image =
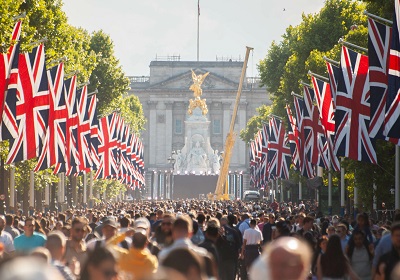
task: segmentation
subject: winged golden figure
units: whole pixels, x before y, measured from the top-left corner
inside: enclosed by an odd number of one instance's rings
[[[209,75],[209,72],[202,74],[196,75],[192,69],[192,75],[193,83],[190,87],[189,89],[194,92],[194,97],[195,95],[196,99],[200,99],[200,97],[202,94],[202,90],[201,86],[206,77]]]

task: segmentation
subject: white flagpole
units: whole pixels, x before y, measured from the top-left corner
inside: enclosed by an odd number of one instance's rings
[[[199,5],[200,0],[198,0],[198,10],[197,25],[197,61],[199,61],[199,25],[200,9],[200,3]]]
[[[396,145],[395,148],[395,209],[399,209],[400,205],[400,199],[399,176],[399,161],[400,147]]]
[[[343,163],[344,159],[342,156],[341,161],[341,168],[340,166],[341,172],[341,216],[344,216],[345,208],[345,174],[345,170],[343,166]]]
[[[332,215],[332,169],[330,168],[328,175],[328,211],[329,215]]]

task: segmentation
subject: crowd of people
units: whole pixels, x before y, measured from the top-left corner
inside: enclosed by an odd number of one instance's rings
[[[0,279],[66,279],[98,280],[107,279],[219,279],[223,280],[252,279],[400,279],[400,212],[395,214],[394,221],[381,222],[371,219],[365,212],[354,217],[324,216],[318,209],[318,204],[307,201],[279,203],[275,200],[271,202],[261,202],[188,200],[170,201],[102,203],[90,209],[69,209],[63,213],[51,212],[44,213],[38,212],[26,217],[23,213],[0,215]]]

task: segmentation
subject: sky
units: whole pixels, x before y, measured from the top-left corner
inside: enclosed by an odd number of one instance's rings
[[[181,61],[197,61],[197,30],[198,0],[192,0],[64,0],[64,10],[71,25],[84,28],[90,32],[102,29],[105,33],[109,34],[114,43],[115,49],[115,55],[119,60],[127,76],[149,76],[149,63],[157,57],[179,55]],[[258,62],[265,57],[273,40],[280,42],[287,27],[291,25],[295,26],[300,23],[302,14],[317,13],[323,6],[325,0],[200,0],[200,49],[199,53],[200,61],[214,61],[218,58],[244,59],[247,45],[254,48],[249,59],[247,76],[258,76],[257,67]]]

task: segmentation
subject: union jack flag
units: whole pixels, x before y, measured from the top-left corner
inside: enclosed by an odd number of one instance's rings
[[[48,125],[46,131],[46,136],[42,152],[39,157],[37,165],[34,170],[35,171],[41,170],[49,168],[59,162],[65,162],[65,141],[66,121],[68,117],[68,113],[66,105],[64,86],[64,64],[62,63],[47,71],[48,81],[49,81],[50,101]]]
[[[72,164],[74,164],[76,170],[76,164],[73,163],[78,162],[76,147],[76,139],[73,133],[72,128],[77,126],[77,115],[76,108],[75,104],[77,96],[76,90],[77,82],[77,78],[78,77],[74,76],[64,81],[64,94],[66,102],[67,114],[66,124],[65,129],[65,150],[63,156],[64,158],[59,157],[59,159],[56,165],[53,173],[55,174],[63,172],[68,172],[70,175],[73,171]],[[60,133],[64,132],[60,130]]]
[[[8,104],[4,104],[8,85],[10,81],[9,81],[11,72],[13,69],[13,79],[12,86],[14,92],[9,93],[16,96],[15,87],[17,83],[18,63],[19,49],[19,45],[17,42],[19,39],[21,31],[21,21],[18,21],[15,25],[12,34],[11,40],[12,42],[7,53],[0,54],[0,98],[1,102],[0,109],[0,124],[1,122],[0,129],[1,130],[3,126],[2,119],[8,119],[7,124],[14,124],[14,126],[9,127],[8,126],[3,138],[3,133],[4,132],[0,131],[0,141],[3,139],[9,139],[17,137],[17,130],[15,116],[16,115],[15,108],[16,98],[13,99],[14,106],[11,108],[7,106]],[[10,129],[12,133],[7,133]]]
[[[10,151],[7,160],[7,164],[19,161],[31,159],[39,156],[42,148],[48,123],[49,105],[49,94],[48,83],[45,66],[45,59],[44,46],[42,45],[34,48],[31,53],[20,54],[18,66],[19,76],[19,80],[17,93],[16,114],[16,118],[18,126],[18,138],[10,140]]]
[[[297,126],[299,134],[299,142],[300,150],[299,154],[300,162],[299,160],[300,166],[300,171],[302,175],[303,176],[307,178],[313,178],[315,175],[314,168],[312,164],[307,158],[305,152],[304,154],[305,148],[304,149],[305,143],[304,135],[305,135],[304,129],[303,116],[304,106],[305,108],[304,100],[295,96],[294,97],[294,101],[295,111],[297,122]]]
[[[117,132],[117,115],[114,113],[99,119],[99,138],[100,142],[98,148],[98,152],[100,159],[100,164],[95,176],[96,179],[101,178],[110,178],[116,176],[118,173],[118,168],[116,156],[117,152],[118,145]]]
[[[336,99],[337,88],[338,82],[338,77],[342,76],[341,73],[341,69],[337,66],[331,63],[327,62],[326,63],[327,69],[330,82],[330,85],[332,100],[334,108],[336,107],[335,101]]]
[[[279,178],[285,179],[289,179],[289,172],[291,160],[291,156],[290,149],[285,143],[285,129],[283,121],[279,120],[274,117],[272,117],[269,122],[268,145],[268,158],[270,178],[276,179]]]
[[[81,172],[86,173],[90,172],[92,165],[93,165],[91,153],[91,121],[90,117],[91,111],[90,105],[94,105],[89,102],[90,101],[88,98],[87,86],[84,86],[81,90],[77,92],[77,104],[76,102],[78,119],[77,136],[77,145],[76,150],[78,151],[79,161],[79,166],[77,172]]]
[[[287,103],[286,107],[288,126],[287,139],[287,143],[288,141],[291,152],[292,158],[292,162],[296,170],[300,170],[300,146],[299,131],[297,127],[296,120],[293,116],[290,107]]]
[[[400,0],[395,0],[395,10],[394,15],[392,37],[390,51],[389,64],[388,91],[386,103],[385,125],[383,134],[388,137],[395,138],[400,138],[400,36],[399,32],[400,24]]]
[[[355,160],[376,163],[375,143],[369,136],[370,109],[369,98],[368,57],[355,52],[344,46],[342,46],[341,61],[342,74],[338,80],[338,84],[336,100],[335,125],[335,151],[336,155],[350,158]]]
[[[390,27],[375,21],[369,17],[368,22],[368,47],[369,69],[370,97],[371,114],[370,117],[369,136],[372,138],[383,138],[383,129],[384,125],[386,100],[388,85],[388,66],[390,47],[391,29]]]
[[[316,95],[315,95],[319,111],[319,116],[322,125],[324,129],[327,142],[329,165],[335,171],[340,171],[340,163],[338,158],[334,152],[335,123],[334,117],[335,113],[335,109],[334,104],[331,93],[331,88],[329,84],[318,79],[312,76],[312,81],[314,89]]]
[[[89,111],[90,129],[90,133],[91,137],[90,142],[90,151],[91,159],[93,163],[92,168],[92,170],[96,170],[100,163],[100,159],[98,155],[98,147],[99,143],[98,136],[98,128],[97,107],[97,98],[96,94],[91,95],[88,100],[89,106]]]
[[[304,128],[304,132],[305,146],[304,146],[307,159],[313,164],[326,168],[326,164],[327,150],[325,146],[325,142],[326,142],[323,128],[319,119],[319,115],[317,107],[313,103],[315,93],[313,89],[309,88],[308,86],[304,86],[304,105],[302,124]]]

